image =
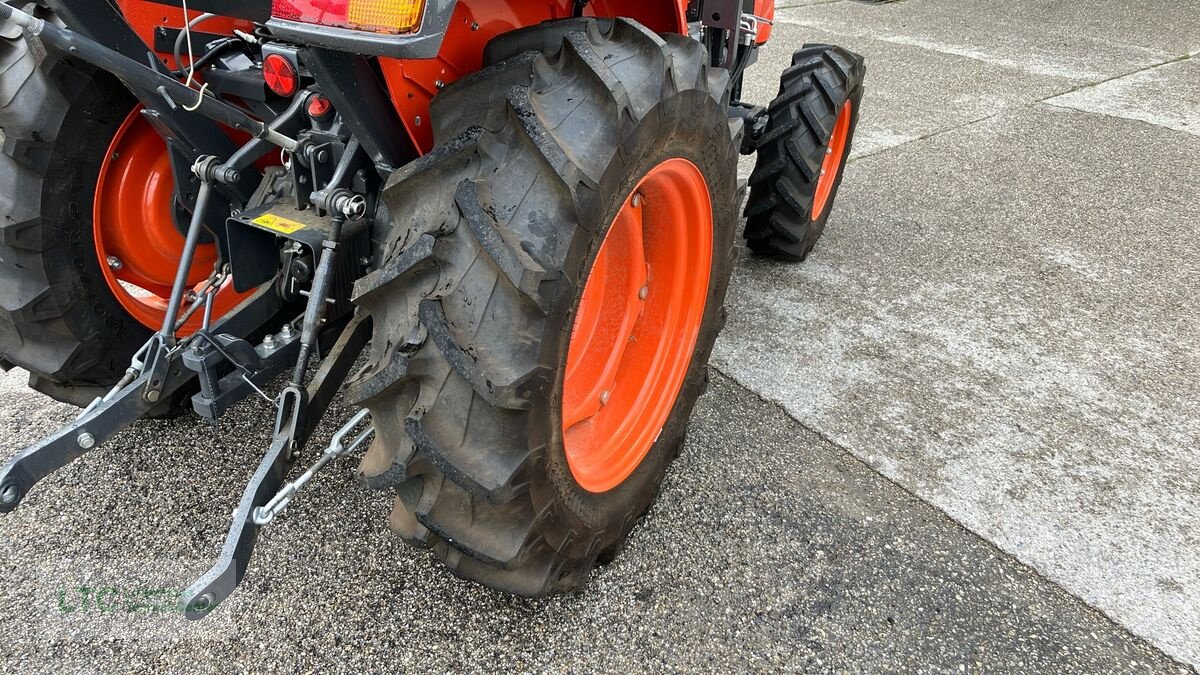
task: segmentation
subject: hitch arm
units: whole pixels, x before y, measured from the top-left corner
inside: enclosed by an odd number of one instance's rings
[[[102,444],[135,421],[143,417],[157,405],[147,401],[143,394],[155,373],[147,366],[142,373],[109,399],[91,407],[73,422],[38,443],[23,450],[7,462],[0,471],[0,513],[10,512],[16,508],[33,485],[54,471]],[[195,375],[172,363],[161,391],[167,397]]]
[[[305,395],[296,398],[290,405],[301,406],[291,411],[282,406],[273,440],[248,484],[234,512],[230,528],[218,559],[207,572],[182,594],[179,604],[189,619],[201,619],[232,594],[242,579],[249,564],[261,525],[256,523],[254,512],[269,503],[283,484],[288,468],[350,373],[356,360],[369,341],[371,322],[367,316],[359,314],[345,327],[338,341],[308,386]],[[281,403],[288,398],[286,390]]]
[[[184,367],[180,350],[168,351],[156,337],[143,365],[132,371],[137,374],[108,396],[93,403],[74,421],[52,435],[24,449],[0,468],[0,513],[13,511],[38,481],[107,441],[134,422],[142,418],[197,375]],[[213,328],[219,332],[246,334],[256,329],[266,317],[274,315],[282,303],[270,284],[260,288]]]

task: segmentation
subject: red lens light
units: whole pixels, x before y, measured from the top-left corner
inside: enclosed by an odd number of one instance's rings
[[[299,87],[299,77],[296,68],[289,59],[279,54],[270,54],[264,59],[263,68],[264,78],[269,89],[277,95],[283,97],[290,97],[296,94]]]
[[[346,21],[348,14],[348,0],[273,0],[272,15],[277,18],[308,23],[336,25]]]

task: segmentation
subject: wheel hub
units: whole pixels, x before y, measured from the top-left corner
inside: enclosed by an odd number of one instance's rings
[[[826,148],[826,152],[814,194],[814,198],[811,216],[812,220],[818,220],[824,213],[842,168],[846,146],[849,137],[852,117],[852,102],[846,100],[836,120],[833,132]]]
[[[110,289],[123,308],[142,324],[153,330],[161,328],[185,239],[175,225],[176,191],[166,144],[142,114],[138,105],[119,128],[102,163],[95,193],[93,212],[93,233],[101,270]],[[198,291],[211,274],[219,252],[213,243],[198,247],[187,281],[193,291]],[[213,317],[222,316],[246,296],[237,293],[228,282],[215,295]],[[198,314],[184,326],[184,334],[196,330],[202,319]]]
[[[707,183],[699,169],[688,160],[677,158],[664,161],[646,174],[626,199],[607,234],[585,284],[571,335],[563,390],[562,421],[566,457],[575,479],[586,491],[603,492],[620,485],[642,463],[668,419],[688,371],[703,319],[711,271],[713,214]]]

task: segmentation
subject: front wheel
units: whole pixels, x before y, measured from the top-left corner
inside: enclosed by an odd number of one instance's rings
[[[744,234],[749,248],[756,253],[789,261],[802,261],[807,257],[824,231],[848,160],[862,100],[865,69],[862,57],[837,46],[810,44],[794,53],[791,67],[782,73],[779,94],[769,107],[769,122],[759,143],[757,165],[749,180],[751,191],[745,212],[747,220]]]
[[[372,410],[378,435],[360,470],[368,483],[397,492],[391,523],[410,542],[430,548],[456,573],[508,592],[534,596],[583,584],[597,559],[617,549],[658,492],[665,470],[680,450],[688,418],[706,380],[706,363],[723,319],[736,225],[736,171],[741,125],[727,120],[727,74],[707,67],[703,46],[680,36],[657,36],[634,22],[542,25],[499,38],[488,51],[505,53],[505,45],[551,44],[545,53],[522,52],[448,88],[433,105],[438,149],[396,176],[384,192],[392,214],[401,214],[381,269],[359,283],[358,303],[373,317],[375,334],[368,364],[349,390]]]

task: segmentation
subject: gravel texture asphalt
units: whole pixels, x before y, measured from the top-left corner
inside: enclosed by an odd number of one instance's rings
[[[243,587],[210,618],[187,624],[169,606],[176,592],[206,569],[224,537],[231,509],[258,460],[271,420],[265,405],[252,399],[213,427],[188,419],[143,422],[41,483],[17,512],[0,517],[0,671],[323,670],[636,672],[674,670],[1013,672],[1193,672],[1200,659],[1200,462],[1195,391],[1200,372],[1195,175],[1200,175],[1199,14],[1190,0],[1074,3],[909,0],[890,4],[782,0],[773,42],[747,81],[747,99],[769,101],[792,50],[807,42],[840,43],[868,57],[867,92],[854,154],[829,232],[804,266],[775,265],[740,253],[726,331],[714,356],[713,385],[697,408],[685,451],[627,549],[580,593],[533,602],[506,597],[457,579],[386,531],[390,497],[360,488],[346,459],[319,477],[264,535]],[[0,447],[14,451],[72,418],[72,410],[26,390],[18,370],[0,376]]]
[[[18,512],[0,520],[4,589],[0,601],[0,654],[9,672],[168,669],[214,671],[314,670],[638,672],[672,670],[1031,672],[1183,672],[1187,669],[957,524],[728,378],[714,373],[713,384],[697,409],[685,451],[666,481],[662,496],[617,561],[596,571],[584,592],[537,601],[514,599],[454,578],[425,553],[405,546],[384,527],[390,499],[357,486],[347,459],[319,478],[265,535],[243,587],[207,620],[188,624],[147,591],[176,590],[202,571],[223,533],[228,511],[255,462],[250,450],[265,440],[266,406],[249,405],[210,429],[185,420],[144,422],[40,485]],[[0,438],[14,439],[50,431],[71,413],[19,389],[15,373],[4,377]]]

